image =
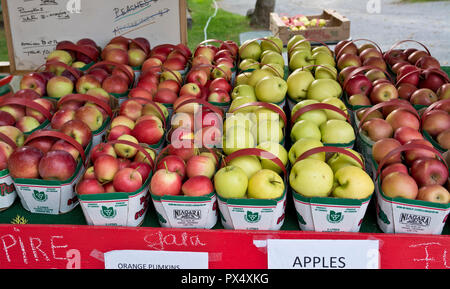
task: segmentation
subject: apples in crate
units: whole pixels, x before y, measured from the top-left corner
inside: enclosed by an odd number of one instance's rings
[[[57,60],[66,63],[66,64],[78,69],[82,69],[93,62],[97,62],[100,58],[101,49],[97,43],[93,39],[89,38],[82,38],[75,42],[64,40],[57,43],[55,50],[51,52],[47,57],[47,61],[52,60]]]

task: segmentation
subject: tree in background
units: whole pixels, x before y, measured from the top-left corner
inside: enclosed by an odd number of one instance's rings
[[[276,0],[257,0],[254,9],[250,9],[247,13],[247,14],[250,18],[250,25],[255,26],[263,27],[265,28],[269,28],[270,22],[270,13],[274,11],[275,5]]]

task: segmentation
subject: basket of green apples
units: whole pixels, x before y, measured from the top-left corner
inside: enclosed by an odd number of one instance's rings
[[[290,172],[289,183],[292,190],[295,207],[300,228],[306,231],[329,232],[358,232],[374,191],[374,182],[365,170],[365,166],[362,156],[354,150],[327,146],[318,146],[311,148],[304,148],[303,152],[296,158]]]
[[[282,153],[279,149],[279,144],[273,143],[273,150],[256,148],[239,149],[228,155],[224,160],[221,168],[214,176],[214,186],[218,196],[218,202],[221,222],[225,229],[246,230],[279,230],[284,222],[287,193],[287,170],[281,159],[276,155]]]

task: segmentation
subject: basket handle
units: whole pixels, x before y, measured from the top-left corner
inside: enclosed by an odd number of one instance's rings
[[[86,73],[88,73],[95,68],[97,68],[103,66],[112,66],[117,67],[126,73],[130,81],[133,82],[134,78],[134,75],[125,67],[127,67],[126,65],[113,62],[109,61],[101,61],[96,63],[87,69]]]
[[[209,109],[218,114],[223,118],[223,112],[221,109],[202,99],[196,98],[198,99],[188,99],[179,104],[177,108],[179,108],[183,106],[192,103],[196,103],[205,106]]]
[[[321,109],[326,109],[331,110],[337,112],[346,118],[347,122],[351,123],[350,120],[349,115],[344,112],[344,111],[333,105],[325,103],[315,103],[313,104],[307,105],[297,110],[294,114],[291,119],[291,126],[293,126],[298,118],[299,117],[304,113],[308,112],[309,111]]]
[[[71,137],[59,131],[51,130],[41,130],[35,132],[28,136],[24,143],[24,145],[25,145],[31,141],[40,137],[53,137],[64,140],[74,146],[79,152],[82,159],[83,164],[86,165],[86,161],[87,161],[86,157],[85,152],[81,144]]]
[[[342,87],[344,91],[346,90],[348,83],[351,79],[360,73],[363,72],[373,69],[381,70],[389,79],[391,82],[392,84],[393,82],[393,80],[391,75],[386,71],[378,67],[372,66],[360,66],[362,67],[358,67],[351,71],[342,84]]]
[[[248,148],[244,149],[241,149],[234,152],[230,154],[224,159],[224,163],[221,165],[224,166],[233,159],[242,156],[251,156],[251,155],[259,157],[270,160],[274,162],[280,167],[283,172],[285,176],[287,176],[287,172],[286,168],[280,159],[275,155],[268,151],[262,149],[254,148]]]
[[[265,108],[267,108],[273,111],[278,114],[281,117],[285,124],[287,124],[287,117],[283,110],[281,109],[277,106],[271,103],[263,102],[248,102],[250,103],[245,103],[229,111],[229,113],[233,113],[242,108],[248,107],[251,106],[261,106]]]
[[[337,56],[336,55],[336,59],[339,59],[342,54],[343,49],[352,43],[354,43],[358,41],[366,41],[372,43],[378,50],[381,54],[382,56],[383,54],[383,52],[379,45],[375,42],[371,40],[363,38],[358,39],[352,40],[344,44],[342,48],[340,50]]]
[[[6,143],[14,149],[18,148],[17,147],[16,143],[13,140],[3,133],[0,132],[0,141],[4,141]]]
[[[150,155],[143,146],[126,140],[116,140],[107,142],[113,145],[116,144],[122,144],[131,146],[135,148],[144,154],[145,157],[150,161],[152,169],[153,171],[155,168],[155,164],[151,156]],[[152,148],[147,147],[150,149]]]
[[[410,39],[406,39],[397,42],[392,45],[386,53],[387,56],[389,61],[389,56],[391,51],[393,50],[401,44],[408,42],[413,42],[418,44],[423,47],[428,54],[428,55],[432,55],[431,54],[428,48],[423,44],[422,43],[415,40]]]
[[[102,100],[94,96],[86,94],[70,94],[61,98],[58,102],[58,107],[64,103],[70,101],[75,100],[79,101],[92,102],[104,109],[106,111],[110,118],[112,118],[113,113],[109,104]]]
[[[317,147],[306,151],[302,154],[296,159],[295,163],[317,153],[326,152],[337,153],[341,153],[346,155],[352,158],[357,161],[360,166],[365,170],[365,166],[364,162],[349,151],[343,148],[330,146],[324,146],[322,147]]]
[[[0,87],[6,85],[10,83],[14,76],[14,75],[11,74],[4,77],[5,78],[0,79]]]
[[[51,60],[49,61],[37,68],[36,71],[37,72],[43,67],[45,67],[45,69],[48,69],[49,66],[54,65],[60,66],[65,68],[67,70],[74,76],[77,81],[80,77],[81,76],[79,71],[71,66],[68,65],[62,62],[55,60]]]
[[[304,42],[311,41],[315,42],[320,43],[327,48],[331,52],[332,56],[334,53],[329,47],[327,44],[320,40],[312,38],[306,38],[297,42],[292,46],[290,48],[288,52],[288,55],[290,55],[295,47],[296,47],[300,44]]]
[[[52,116],[51,112],[48,110],[43,106],[38,103],[26,98],[9,97],[5,97],[5,98],[0,99],[0,106],[13,104],[14,105],[19,105],[27,107],[36,110],[42,114],[47,120],[51,120]]]
[[[78,52],[83,54],[87,56],[92,60],[90,61],[94,61],[98,60],[99,56],[99,51],[96,49],[90,49],[91,46],[77,45],[73,43],[65,42],[63,43],[58,44],[58,49],[64,50],[68,50]]]

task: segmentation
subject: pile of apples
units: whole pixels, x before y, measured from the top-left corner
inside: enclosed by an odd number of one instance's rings
[[[150,187],[150,192],[154,195],[161,196],[170,195],[175,196],[179,195],[190,196],[202,196],[210,194],[214,192],[214,187],[212,183],[212,179],[216,172],[219,160],[216,152],[212,150],[197,150],[192,146],[184,148],[177,148],[170,144],[160,156],[161,157],[157,162],[154,175],[151,180]]]
[[[337,63],[337,67],[339,71],[343,70],[345,67],[354,66],[358,67],[365,66],[370,66],[378,68],[383,71],[387,71],[387,65],[384,58],[383,54],[378,45],[371,41],[369,43],[365,43],[358,46],[354,43],[357,41],[346,40],[342,40],[335,45],[334,51],[336,58]]]
[[[290,30],[294,31],[298,31],[305,30],[309,28],[318,28],[323,27],[327,25],[328,20],[319,18],[313,18],[309,19],[307,16],[303,15],[298,15],[294,16],[281,16],[281,19],[284,23]]]
[[[439,146],[445,150],[450,150],[450,100],[443,100],[435,105],[433,108],[424,112],[421,117],[422,124],[421,129],[429,134],[439,145]]]
[[[301,35],[295,35],[289,39],[287,44],[288,56],[288,63],[290,71],[294,71],[300,68],[304,68],[314,72],[314,73],[318,74],[318,79],[321,74],[328,78],[336,79],[337,75],[336,62],[333,51],[329,49],[326,45],[321,45],[313,47],[308,39]],[[320,73],[315,73],[317,69]]]
[[[449,174],[448,169],[442,160],[438,159],[436,153],[432,150],[423,149],[425,147],[434,148],[431,143],[423,139],[413,139],[402,145],[399,141],[394,138],[385,138],[375,142],[372,148],[372,153],[374,158],[379,166],[379,176],[383,193],[387,196],[393,198],[399,197],[446,204],[450,202],[450,186],[448,180]],[[395,148],[398,152],[392,152]]]
[[[236,76],[235,85],[232,92],[232,102],[231,106],[238,106],[244,101],[238,97],[245,97],[249,98],[253,101],[257,101],[273,103],[279,103],[285,100],[287,89],[287,84],[284,78],[284,72],[285,62],[282,53],[283,43],[279,37],[271,36],[260,38],[260,42],[256,39],[248,40],[239,47],[239,55],[241,60],[239,64],[240,73]]]
[[[162,104],[154,102],[150,103],[142,102],[136,98],[130,98],[122,103],[119,109],[117,116],[112,119],[110,129],[107,138],[108,141],[119,140],[127,140],[136,143],[140,143],[150,145],[154,145],[159,144],[165,133],[165,122],[168,115],[167,109]]]
[[[88,126],[91,131],[94,132],[98,130],[108,121],[110,116],[106,110],[110,110],[109,103],[109,94],[106,93],[104,97],[100,95],[96,96],[93,90],[89,90],[88,95],[98,98],[98,101],[102,101],[106,103],[103,107],[98,103],[77,98],[77,94],[68,95],[61,99],[57,104],[58,108],[51,119],[51,128],[58,130],[66,123],[72,120],[77,120],[81,121]],[[73,97],[73,99],[69,99],[68,97]]]
[[[341,152],[332,153],[327,159],[325,151],[316,150],[318,152],[312,153],[311,149],[326,148],[319,142],[312,144],[309,139],[302,139],[304,143],[300,148],[301,151],[291,163],[293,164],[289,177],[289,181],[290,185],[294,191],[305,197],[328,197],[358,199],[364,199],[370,197],[374,191],[374,183],[372,179],[364,170],[362,157],[355,151],[347,148],[345,153]],[[310,153],[306,157],[303,153]]]
[[[102,50],[94,40],[90,38],[83,38],[74,43],[74,42],[67,40],[62,41],[58,42],[54,50],[48,55],[47,60],[55,59],[75,68],[80,69],[93,62],[97,62],[99,59],[101,51]]]
[[[272,104],[278,111],[270,108],[259,106],[257,102],[249,106],[240,108],[236,110],[229,110],[233,113],[228,113],[223,126],[223,151],[227,156],[238,150],[249,148],[254,148],[267,142],[271,142],[279,144],[284,144],[286,122],[282,110],[279,106]]]
[[[219,148],[222,146],[223,124],[223,114],[221,110],[212,106],[208,106],[201,102],[193,101],[195,102],[183,104],[183,102],[177,103],[171,121],[171,128],[168,133],[168,141],[173,144],[177,143],[181,144],[185,143],[192,146],[195,143],[198,147],[213,148]]]
[[[50,121],[49,117],[54,113],[54,105],[50,100],[41,98],[41,96],[31,89],[24,89],[16,92],[10,96],[3,96],[0,100],[0,126],[13,126],[19,129],[23,133],[28,133],[38,128],[46,121]],[[40,106],[38,110],[31,107],[31,105],[22,105],[14,102],[13,99],[24,99],[27,101],[32,101],[34,106]],[[13,102],[6,104],[9,98]],[[47,115],[44,115],[43,112],[47,112]]]
[[[155,71],[160,71],[159,68],[174,71],[185,71],[189,66],[189,62],[192,56],[192,51],[185,45],[181,43],[176,45],[168,44],[160,44],[152,48],[147,59],[143,62],[141,69],[142,73],[150,70]]]
[[[128,97],[131,98],[136,97],[143,98],[167,105],[168,106],[172,105],[178,99],[181,86],[183,82],[183,78],[181,74],[178,70],[167,70],[160,72],[153,70],[145,70],[139,77],[136,86],[129,91]]]
[[[79,120],[72,120],[63,125],[58,131],[74,139],[72,143],[64,139],[60,139],[50,136],[42,136],[34,138],[28,142],[14,150],[11,154],[8,160],[8,169],[12,178],[36,179],[64,181],[72,177],[76,170],[78,162],[81,157],[80,149],[86,150],[86,148],[91,141],[92,135],[89,127]],[[33,137],[33,134],[28,137]]]
[[[316,100],[310,99],[303,100],[297,103],[291,110],[291,119],[293,124],[291,128],[290,137],[295,147],[295,142],[303,138],[308,138],[317,140],[330,145],[337,144],[348,144],[352,142],[357,138],[354,130],[348,119],[348,112],[344,103],[339,98],[333,97],[332,98],[328,98],[320,102]],[[340,112],[325,108],[314,108],[314,106],[318,106],[320,104],[325,104],[331,107],[335,107],[341,111],[341,114]],[[312,109],[301,114],[297,117],[297,112],[301,109],[305,109],[305,106]]]
[[[150,43],[147,39],[143,37],[139,37],[132,39],[127,38],[122,36],[118,36],[110,40],[102,50],[101,55],[102,60],[130,66],[133,67],[140,67],[149,56],[151,49]]]
[[[393,138],[401,144],[404,144],[410,140],[415,139],[423,139],[423,135],[420,131],[421,127],[420,117],[411,104],[407,101],[398,99],[393,101],[383,103],[379,108],[374,107],[370,108],[364,108],[357,111],[357,116],[359,120],[359,126],[361,129],[361,133],[365,135],[374,142],[387,138]]]
[[[129,193],[139,190],[151,175],[153,168],[153,163],[155,156],[155,152],[149,148],[144,149],[151,158],[150,159],[141,151],[136,148],[124,143],[100,143],[91,150],[90,161],[90,165],[86,170],[81,180],[77,185],[76,189],[76,193],[80,195],[109,193],[118,192],[125,192]]]

